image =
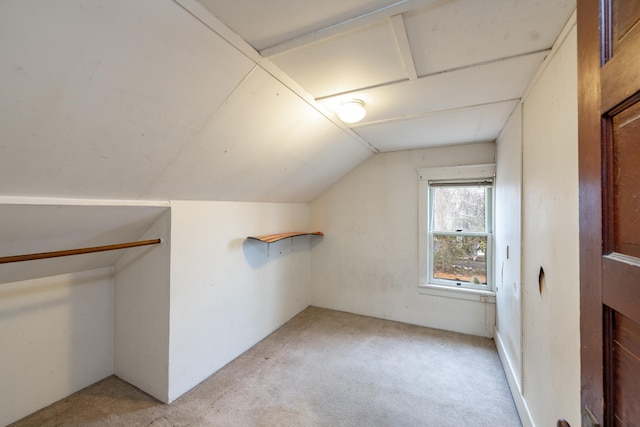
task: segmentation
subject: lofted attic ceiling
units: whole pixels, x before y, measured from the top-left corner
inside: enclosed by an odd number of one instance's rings
[[[365,159],[379,152],[494,140],[575,8],[575,0],[323,0],[109,0],[4,0],[0,2],[0,86],[0,196],[165,200],[169,199],[308,202]],[[364,100],[368,114],[359,124],[345,126],[332,112],[345,97]]]
[[[198,0],[210,11],[301,86],[329,111],[335,112],[343,101],[356,98],[365,102],[367,114],[362,121],[349,128],[379,151],[390,151],[482,141],[495,140],[575,8],[575,0],[388,0],[270,1]],[[183,5],[192,0],[179,0]]]

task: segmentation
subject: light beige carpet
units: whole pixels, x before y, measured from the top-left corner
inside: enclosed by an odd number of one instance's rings
[[[352,426],[521,426],[492,340],[311,307],[170,405],[161,404],[134,387],[112,376],[19,421],[11,426]]]

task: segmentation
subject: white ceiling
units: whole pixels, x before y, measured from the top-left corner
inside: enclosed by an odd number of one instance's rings
[[[178,199],[308,202],[360,162],[378,152],[495,139],[575,7],[575,0],[211,0],[2,0],[0,10],[0,196],[167,200]],[[353,97],[364,100],[369,111],[363,122],[347,127],[331,113],[341,99]]]
[[[268,1],[199,0],[203,5],[263,55],[274,63],[330,111],[335,111],[343,100],[356,98],[365,101],[368,113],[363,121],[350,127],[379,151],[390,151],[495,139],[521,96],[575,8],[575,0],[407,0],[401,1],[357,0],[318,2],[314,0]]]

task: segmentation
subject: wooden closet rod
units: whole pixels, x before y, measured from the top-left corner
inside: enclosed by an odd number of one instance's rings
[[[0,264],[36,260],[50,258],[67,256],[99,252],[123,249],[141,246],[153,245],[162,243],[162,239],[152,239],[154,240],[149,240],[101,246],[85,248],[48,252],[22,255],[4,257],[0,257]]]

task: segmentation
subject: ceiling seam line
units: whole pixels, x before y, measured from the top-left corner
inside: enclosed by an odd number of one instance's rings
[[[462,107],[448,108],[403,116],[389,119],[383,119],[367,122],[362,122],[352,125],[355,128],[365,127],[374,125],[397,122],[415,119],[435,114],[469,110],[487,106],[502,104],[522,100],[519,96],[518,98],[512,98],[484,103],[470,105],[466,105]]]
[[[420,147],[408,148],[404,148],[385,150],[381,151],[381,153],[387,153],[409,151],[413,151],[429,149],[434,148],[440,148],[467,145],[484,144],[491,143],[495,144],[497,139],[487,139],[475,140],[475,139],[452,143],[438,143],[431,145]]]
[[[151,183],[146,190],[142,192],[138,198],[138,200],[143,199],[165,174],[171,166],[173,166],[177,160],[193,142],[196,137],[200,134],[207,124],[211,122],[220,110],[248,79],[253,74],[257,67],[257,64],[255,64],[244,77],[234,87],[225,98],[203,122],[198,128],[197,130],[190,135],[177,153],[167,164]]]
[[[481,66],[493,64],[517,58],[529,56],[547,52],[551,52],[551,48],[546,49],[542,49],[500,58],[453,68],[424,75],[419,75],[417,80],[430,77],[454,72]],[[382,88],[410,81],[409,79],[405,78],[351,90],[323,96],[316,98],[316,101],[321,101],[332,98],[370,90]]]
[[[517,58],[549,52],[553,49],[550,48],[545,48],[536,50],[512,55],[494,59],[471,64],[463,66],[456,67],[449,69],[426,74],[419,77],[422,78],[429,77],[441,74],[472,68],[479,66],[488,65]]]

